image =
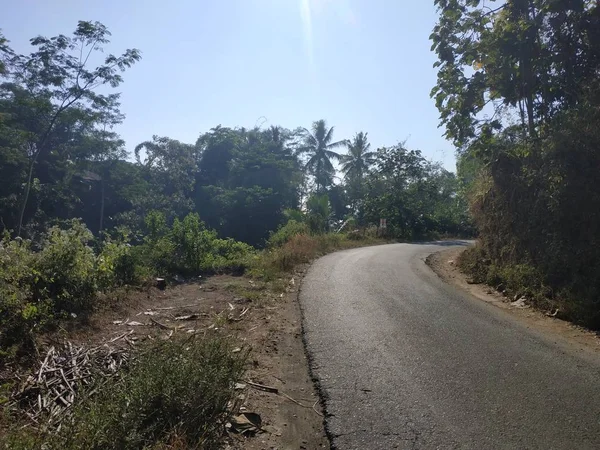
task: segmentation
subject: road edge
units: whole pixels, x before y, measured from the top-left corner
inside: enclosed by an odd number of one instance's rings
[[[466,247],[446,249],[432,253],[425,258],[425,265],[444,282],[474,299],[490,304],[502,311],[514,320],[537,334],[558,345],[596,359],[600,356],[600,335],[582,327],[555,317],[550,316],[539,310],[519,302],[514,302],[490,286],[483,284],[474,284],[470,282],[469,277],[458,268],[457,259]]]
[[[338,450],[333,441],[334,436],[331,432],[329,428],[327,419],[330,415],[327,408],[327,404],[329,397],[323,388],[320,381],[315,372],[315,360],[307,339],[305,311],[300,298],[301,293],[303,289],[305,276],[306,276],[316,260],[308,265],[301,275],[301,279],[295,297],[298,306],[300,311],[301,319],[301,338],[308,366],[308,373],[313,385],[313,387],[319,399],[319,404],[322,414],[322,424],[325,435],[329,443],[330,450]]]

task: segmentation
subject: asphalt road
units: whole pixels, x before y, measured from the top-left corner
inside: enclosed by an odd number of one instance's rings
[[[318,379],[326,407],[326,423],[334,448],[371,450],[401,448],[430,449],[600,449],[600,358],[563,345],[515,320],[503,310],[471,297],[442,282],[424,263],[425,256],[444,248],[438,245],[395,244],[334,253],[319,259],[310,269],[302,284],[300,298],[304,316],[305,337],[314,375]]]

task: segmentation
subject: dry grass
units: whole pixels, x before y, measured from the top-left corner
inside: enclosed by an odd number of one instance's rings
[[[308,263],[316,258],[331,252],[340,250],[384,243],[386,241],[367,235],[355,235],[351,238],[345,234],[330,233],[318,235],[300,234],[290,237],[288,241],[280,247],[265,250],[255,261],[250,270],[250,275],[266,280],[275,280],[284,273],[293,271],[296,266]]]

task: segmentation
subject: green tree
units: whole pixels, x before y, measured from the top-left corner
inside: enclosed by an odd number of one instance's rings
[[[597,301],[600,290],[598,239],[600,190],[597,179],[598,155],[598,115],[600,74],[600,4],[587,0],[508,0],[491,9],[488,2],[465,0],[436,0],[441,17],[432,34],[433,46],[438,56],[438,82],[433,92],[448,137],[454,140],[459,151],[458,166],[461,189],[469,198],[470,208],[479,233],[479,245],[471,253],[469,266],[478,280],[504,284],[509,291],[527,293],[533,302],[546,309],[560,310],[561,315],[596,328],[600,328],[600,309]]]
[[[364,218],[367,222],[378,223],[380,218],[386,218],[390,235],[394,237],[408,239],[433,237],[438,234],[465,235],[472,233],[466,205],[459,193],[459,186],[455,175],[443,169],[441,165],[430,162],[423,157],[420,151],[407,149],[403,143],[392,147],[385,147],[378,150],[374,168],[365,179],[365,193],[363,207]]]
[[[341,166],[341,171],[344,175],[348,186],[349,196],[353,205],[353,209],[356,211],[361,201],[364,194],[363,187],[364,181],[364,177],[376,160],[376,152],[370,151],[371,144],[368,141],[367,137],[368,133],[358,132],[351,141],[346,142],[348,153],[340,156]]]
[[[333,178],[335,174],[335,169],[331,160],[340,160],[340,154],[332,150],[341,147],[345,145],[346,141],[341,141],[333,142],[333,137],[334,127],[328,128],[325,120],[318,120],[313,123],[311,130],[303,129],[302,142],[301,146],[297,150],[298,155],[307,155],[307,160],[304,167],[307,172],[314,177],[316,188],[316,192],[323,193],[327,188],[333,184]]]
[[[432,92],[448,136],[460,147],[500,129],[509,124],[520,123],[524,133],[532,138],[538,137],[540,126],[549,121],[557,113],[578,103],[582,88],[597,75],[600,60],[599,9],[597,2],[586,0],[508,0],[493,9],[482,0],[435,0],[439,13],[439,20],[432,33],[433,50],[437,53],[438,81]]]
[[[300,164],[293,150],[294,132],[278,127],[272,127],[266,130],[231,129],[218,127],[200,137],[197,144],[202,146],[200,163],[195,189],[195,207],[210,227],[215,228],[222,237],[231,237],[255,245],[263,245],[268,237],[270,231],[277,229],[285,220],[284,211],[289,208],[298,208],[301,182]]]
[[[29,55],[12,55],[7,63],[2,64],[9,67],[3,75],[9,81],[2,84],[1,98],[19,102],[18,97],[24,96],[29,98],[23,106],[30,110],[26,113],[34,120],[34,129],[24,129],[22,134],[23,146],[27,149],[28,167],[17,224],[17,234],[21,234],[34,177],[35,168],[41,156],[52,152],[54,148],[53,141],[61,121],[61,117],[71,109],[76,109],[94,115],[118,117],[118,96],[114,94],[99,94],[98,88],[105,85],[115,88],[123,81],[120,73],[140,59],[140,51],[133,49],[127,50],[122,56],[115,56],[110,54],[104,58],[104,63],[93,69],[86,68],[88,61],[93,53],[102,51],[102,46],[109,43],[110,32],[105,26],[97,22],[80,21],[72,37],[61,35],[52,38],[38,37],[32,39],[31,43],[37,50]]]
[[[52,132],[45,138],[48,151],[38,153],[35,165],[35,174],[30,191],[25,223],[30,231],[43,231],[51,220],[71,218],[75,215],[86,216],[81,210],[88,200],[94,200],[88,194],[88,190],[101,191],[102,179],[107,177],[103,171],[109,167],[108,161],[124,157],[124,142],[109,128],[120,118],[111,112],[100,108],[94,111],[79,105],[73,105],[56,118]],[[0,191],[0,215],[4,229],[17,229],[22,208],[22,186],[26,185],[32,161],[35,157],[35,142],[46,130],[46,114],[51,114],[54,107],[51,101],[39,96],[16,84],[3,84],[0,89],[4,95],[0,99],[0,108],[3,112],[0,118],[0,148],[2,146],[0,171],[3,181]],[[100,202],[96,210],[93,227],[86,217],[89,228],[98,229]],[[97,175],[95,182],[88,176],[92,171]],[[111,106],[118,107],[111,99]]]

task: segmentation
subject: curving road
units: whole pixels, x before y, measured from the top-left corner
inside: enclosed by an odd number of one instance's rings
[[[442,282],[423,262],[426,256],[445,247],[433,244],[395,244],[333,253],[316,261],[303,281],[300,297],[304,318],[305,337],[314,376],[318,379],[326,407],[326,423],[334,449],[377,449],[600,449],[600,358],[554,342],[553,338],[529,329],[502,310],[469,296]]]

